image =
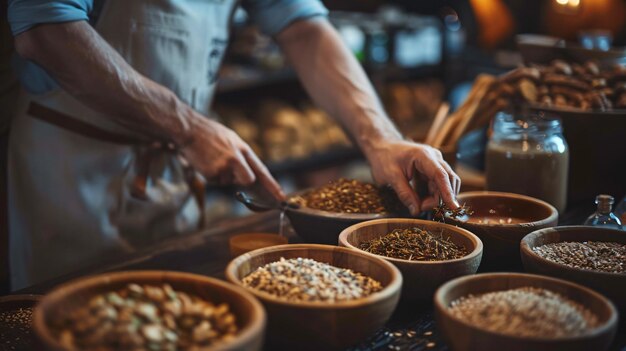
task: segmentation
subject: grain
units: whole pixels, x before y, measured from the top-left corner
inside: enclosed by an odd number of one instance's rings
[[[417,261],[438,261],[462,258],[468,254],[467,250],[464,246],[456,244],[449,239],[444,237],[442,233],[437,235],[426,230],[415,227],[407,229],[396,229],[380,238],[364,242],[358,246],[363,250],[375,254],[393,258]]]
[[[232,340],[238,332],[235,317],[230,311],[227,304],[213,304],[196,296],[175,290],[167,284],[160,286],[130,284],[124,288],[91,297],[85,304],[69,313],[66,317],[59,320],[53,326],[54,333],[60,342],[69,349],[92,350],[198,350]]]
[[[576,336],[584,334],[598,325],[598,317],[581,305],[558,294],[545,289],[530,287],[520,288],[477,295],[469,295],[453,301],[449,308],[451,314],[467,323],[489,331],[513,336],[551,338]]]
[[[358,299],[368,296],[383,289],[380,282],[349,269],[341,268],[307,258],[281,259],[279,261],[273,262],[260,267],[244,278],[242,282],[246,286],[272,295],[288,301],[299,302],[325,302],[330,303]]]
[[[586,242],[563,242],[547,244],[533,248],[533,251],[547,260],[574,268],[611,273],[626,274],[626,244],[622,244],[614,242],[600,242],[588,241]]]
[[[289,202],[294,203],[300,206],[325,211],[339,213],[363,213],[367,214],[378,213],[400,213],[406,210],[399,201],[393,190],[385,187],[377,187],[376,185],[355,180],[342,178],[316,189],[307,192],[300,196],[292,197]]]

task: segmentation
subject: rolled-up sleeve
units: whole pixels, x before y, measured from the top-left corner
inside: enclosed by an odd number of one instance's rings
[[[46,23],[57,23],[84,20],[88,20],[88,15],[93,7],[93,0],[56,0],[52,1],[46,0],[8,0],[8,19],[12,32],[14,36],[23,32],[31,28],[36,25]]]
[[[319,0],[244,0],[242,4],[244,8],[252,19],[260,28],[263,33],[273,36],[277,34],[285,28],[291,23],[297,20],[302,19],[320,16],[326,16],[329,12]]]

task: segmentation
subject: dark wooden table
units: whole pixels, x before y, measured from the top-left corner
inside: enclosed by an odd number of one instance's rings
[[[278,232],[279,215],[275,212],[251,215],[251,216],[215,225],[210,229],[198,234],[171,240],[131,256],[111,259],[107,264],[97,267],[88,267],[63,277],[21,290],[15,293],[25,293],[44,294],[59,284],[77,277],[104,272],[124,270],[143,270],[147,269],[183,271],[201,274],[224,279],[224,269],[231,258],[228,245],[228,241],[231,236],[245,232]],[[432,305],[416,305],[399,308],[387,325],[369,339],[350,350],[425,350],[440,351],[449,350],[443,341],[434,321]],[[562,219],[561,224],[579,224],[582,218],[592,212],[593,208],[576,208],[575,211],[569,211]],[[626,351],[626,320],[622,318],[617,337],[611,351]],[[291,231],[287,230],[290,241],[298,241]]]

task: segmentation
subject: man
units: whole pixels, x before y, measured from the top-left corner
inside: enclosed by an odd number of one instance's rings
[[[231,130],[207,117],[216,74],[210,63],[222,55],[227,42],[230,20],[238,2],[234,0],[107,0],[102,7],[89,0],[9,0],[8,14],[18,54],[24,59],[19,74],[27,92],[11,130],[9,153],[9,189],[12,289],[20,288],[102,259],[107,254],[131,249],[147,237],[151,239],[194,230],[201,210],[193,199],[184,164],[178,161],[178,153],[209,181],[224,184],[248,185],[258,182],[277,198],[285,197],[277,183],[249,146]],[[426,180],[431,194],[440,194],[447,205],[456,208],[455,194],[459,192],[460,180],[436,149],[404,140],[386,116],[366,75],[325,18],[327,11],[318,0],[248,0],[241,3],[263,31],[275,38],[315,102],[342,123],[368,158],[376,182],[391,185],[413,214],[436,203],[435,195],[420,199],[408,183],[416,175]],[[140,138],[174,145],[179,152],[132,142]],[[94,7],[99,14],[94,28],[86,21]]]

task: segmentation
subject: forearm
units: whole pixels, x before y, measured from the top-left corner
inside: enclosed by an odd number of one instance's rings
[[[402,137],[393,124],[387,117],[379,100],[370,82],[360,65],[343,44],[335,29],[326,20],[307,20],[294,23],[278,35],[277,39],[288,60],[297,72],[307,91],[318,105],[334,117],[338,118],[366,154],[381,140],[400,140]]]
[[[154,138],[171,141],[180,145],[190,142],[190,132],[197,117],[191,108],[180,101],[173,92],[138,73],[84,21],[55,24],[40,25],[19,35],[15,39],[17,52],[22,56],[35,62],[47,70],[65,90],[87,105],[112,117],[119,123],[133,130]]]

